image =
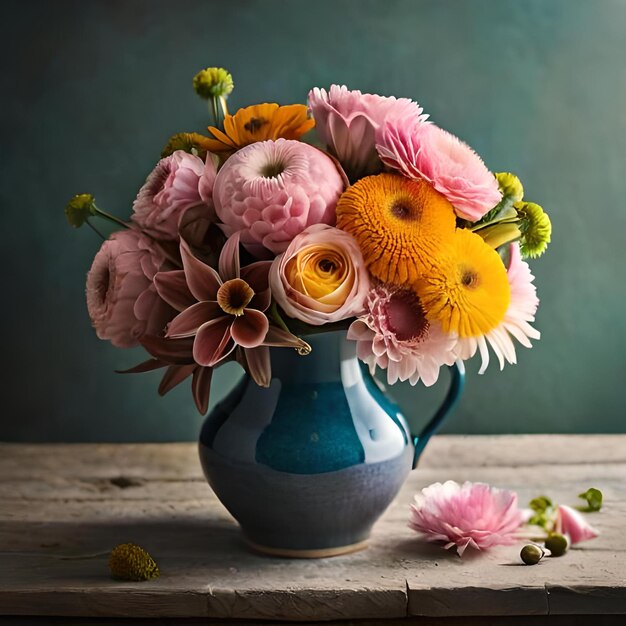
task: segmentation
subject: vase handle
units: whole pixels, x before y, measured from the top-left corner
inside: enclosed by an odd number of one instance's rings
[[[443,402],[433,417],[425,426],[419,434],[412,436],[415,451],[413,461],[412,469],[416,468],[419,457],[423,451],[430,438],[439,428],[447,416],[455,407],[463,391],[465,378],[464,369],[456,363],[448,368],[451,376],[448,390]]]

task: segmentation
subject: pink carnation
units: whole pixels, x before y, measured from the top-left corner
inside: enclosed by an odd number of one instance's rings
[[[599,535],[598,531],[587,522],[581,513],[566,505],[558,505],[555,527],[555,531],[568,536],[572,545],[595,538]]]
[[[386,123],[377,136],[377,149],[381,159],[388,166],[396,169],[409,178],[424,178],[449,200],[459,217],[472,221],[477,221],[500,201],[501,195],[496,178],[487,168],[477,153],[456,137],[433,124],[423,124],[416,127],[412,122],[406,123],[401,120]]]
[[[209,217],[215,218],[212,200],[212,190],[217,171],[213,155],[208,152],[205,163],[197,156],[179,150],[160,161],[148,177],[134,202],[132,220],[148,234],[158,239],[169,240],[176,240],[178,236],[178,226],[181,215],[188,208],[199,205],[206,205]]]
[[[213,196],[217,213],[227,236],[239,232],[243,246],[257,258],[267,258],[285,251],[292,239],[310,225],[322,223],[334,225],[337,200],[345,188],[346,182],[334,161],[325,153],[307,144],[293,140],[278,139],[254,143],[241,149],[227,160],[216,176]]]
[[[407,380],[414,385],[421,379],[426,386],[431,386],[437,381],[441,365],[452,365],[456,359],[453,349],[455,342],[455,336],[444,334],[437,323],[428,322],[418,297],[412,291],[383,284],[378,284],[372,288],[367,298],[366,305],[367,312],[350,326],[347,338],[357,341],[357,356],[368,365],[372,374],[377,366],[386,370],[389,384]]]
[[[462,486],[453,481],[448,481],[443,484],[435,483],[421,490],[421,494],[415,495],[415,502],[411,507],[409,526],[419,532],[424,533],[429,541],[443,541],[447,550],[455,545],[460,557],[468,546],[480,550],[499,545],[510,545],[516,541],[516,532],[525,521],[525,514],[517,507],[517,494],[511,491],[494,488],[486,484],[465,482]]]
[[[376,150],[375,132],[388,120],[402,120],[405,124],[417,127],[428,117],[416,103],[406,98],[385,97],[374,94],[363,94],[357,90],[349,91],[346,86],[332,85],[328,92],[324,89],[315,88],[310,91],[308,99],[310,110],[316,122],[316,130],[321,139],[338,159],[352,181],[367,175],[379,172],[383,167]]]
[[[87,277],[86,294],[88,311],[98,338],[109,340],[117,347],[131,347],[137,345],[139,338],[146,334],[159,334],[175,312],[159,296],[153,283],[153,278],[164,262],[164,256],[148,237],[133,228],[115,233],[104,243],[95,257]]]

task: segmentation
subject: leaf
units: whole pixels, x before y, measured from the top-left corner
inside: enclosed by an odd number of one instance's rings
[[[551,499],[546,496],[540,496],[530,501],[529,506],[533,511],[540,513],[545,513],[547,509],[553,507],[553,503]]]
[[[580,511],[587,512],[595,512],[600,511],[602,506],[603,500],[603,495],[601,491],[595,488],[589,488],[588,490],[578,495],[578,497],[582,499],[587,501],[587,506],[581,506],[577,507]]]

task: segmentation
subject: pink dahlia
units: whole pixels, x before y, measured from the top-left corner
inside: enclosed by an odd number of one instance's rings
[[[130,229],[114,233],[101,247],[94,260],[87,277],[86,294],[88,311],[98,338],[109,340],[117,347],[131,347],[137,345],[140,337],[147,333],[154,334],[161,332],[173,314],[173,310],[159,297],[152,280],[164,262],[164,256],[149,238],[136,230]]]
[[[489,363],[489,354],[488,345],[492,348],[498,359],[501,371],[504,366],[505,360],[511,364],[516,364],[516,352],[513,338],[517,339],[520,344],[528,348],[533,347],[529,339],[540,339],[540,332],[529,324],[535,320],[535,315],[539,302],[533,282],[534,278],[527,263],[522,260],[518,242],[509,245],[510,260],[507,270],[507,275],[510,287],[510,303],[501,323],[485,335],[477,337],[459,338],[454,349],[458,357],[463,360],[471,358],[479,350],[482,362],[479,374],[484,373]]]
[[[181,215],[188,208],[199,205],[205,205],[208,216],[215,217],[212,201],[212,190],[217,171],[216,164],[213,156],[208,152],[205,163],[197,156],[178,150],[168,157],[161,159],[140,190],[133,206],[132,220],[148,234],[157,239],[176,240],[178,236],[178,228]]]
[[[217,174],[213,197],[217,214],[227,235],[239,232],[243,246],[257,258],[267,258],[285,251],[291,240],[308,226],[321,223],[334,225],[336,203],[345,187],[346,181],[332,159],[323,152],[307,144],[293,140],[278,139],[259,142],[244,147],[228,159]]]
[[[385,124],[378,134],[376,146],[380,157],[385,164],[396,169],[409,178],[424,178],[449,200],[459,217],[472,221],[477,221],[500,201],[501,195],[496,178],[487,168],[480,157],[466,144],[453,135],[433,124],[423,124],[416,127],[414,123],[396,120]]]
[[[428,321],[419,299],[413,291],[380,283],[372,288],[366,300],[366,313],[350,325],[347,338],[357,341],[357,356],[368,365],[373,375],[376,366],[386,370],[389,384],[408,380],[414,386],[420,378],[426,386],[431,386],[437,381],[441,365],[452,365],[456,358],[454,353],[455,337],[443,333],[438,324]]]
[[[413,101],[405,98],[385,97],[373,94],[363,94],[357,90],[349,91],[346,86],[332,85],[329,91],[317,88],[310,90],[308,98],[309,108],[316,122],[316,129],[320,137],[339,161],[348,174],[351,181],[378,172],[382,169],[382,164],[376,150],[376,132],[387,121],[400,121],[409,126],[418,127],[428,116],[423,114],[423,109]]]
[[[415,530],[424,534],[429,541],[443,541],[447,550],[455,545],[461,557],[468,546],[480,550],[499,545],[510,545],[516,541],[516,532],[525,521],[524,512],[517,507],[517,494],[511,491],[494,488],[486,484],[466,482],[462,485],[452,481],[448,481],[443,484],[435,483],[425,488],[415,497],[415,501],[411,508],[409,526]]]
[[[566,505],[559,505],[556,516],[555,527],[555,532],[562,534],[567,535],[572,545],[595,538],[599,535],[598,531],[587,522],[581,513]]]

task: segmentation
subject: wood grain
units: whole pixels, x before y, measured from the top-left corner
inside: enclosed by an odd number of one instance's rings
[[[626,610],[626,532],[626,436],[543,436],[434,437],[420,464],[374,530],[368,550],[336,558],[305,561],[263,557],[246,550],[236,525],[203,480],[194,444],[89,445],[34,445],[0,444],[0,615],[124,618],[201,619],[312,621],[318,620],[411,618],[409,624],[432,618],[447,623],[470,615],[492,620],[513,616],[624,614]],[[461,559],[434,545],[422,542],[405,524],[412,495],[427,484],[448,479],[481,481],[517,490],[523,503],[542,492],[563,503],[575,504],[577,493],[592,485],[603,490],[605,509],[590,518],[602,533],[598,539],[570,550],[564,557],[547,559],[533,568],[519,564],[519,545]],[[158,580],[144,583],[119,583],[108,577],[107,553],[116,543],[136,541],[154,554],[163,574]]]

